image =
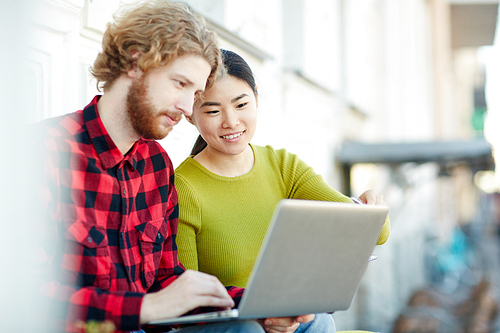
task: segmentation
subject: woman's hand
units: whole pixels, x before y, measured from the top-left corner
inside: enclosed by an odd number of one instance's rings
[[[362,202],[366,204],[381,205],[387,205],[384,199],[383,195],[379,194],[372,190],[367,190],[360,195],[359,198]]]
[[[305,323],[315,320],[315,314],[308,314],[310,315],[305,315],[294,317],[269,318],[259,320],[259,322],[263,327],[265,331],[270,333],[289,332],[294,332],[298,328],[301,323]]]

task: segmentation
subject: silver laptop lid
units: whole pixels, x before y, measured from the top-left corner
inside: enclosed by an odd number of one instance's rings
[[[270,225],[246,287],[245,293],[239,306],[240,318],[260,318],[290,316],[313,313],[332,312],[349,308],[360,281],[367,267],[369,258],[378,239],[388,211],[387,206],[364,205],[318,201],[283,199],[277,206]]]

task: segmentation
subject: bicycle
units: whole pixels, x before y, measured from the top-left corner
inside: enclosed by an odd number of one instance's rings
[[[427,279],[432,287],[443,294],[454,294],[462,284],[469,287],[476,285],[484,275],[485,269],[485,262],[472,238],[464,232],[461,226],[457,225],[453,230],[447,242],[439,242],[437,235],[428,235],[425,244],[425,263]]]

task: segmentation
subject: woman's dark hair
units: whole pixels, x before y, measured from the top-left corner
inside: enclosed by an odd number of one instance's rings
[[[221,73],[217,79],[218,80],[222,79],[227,75],[229,75],[239,79],[247,83],[254,93],[257,98],[258,94],[254,76],[252,71],[248,64],[242,57],[235,53],[231,51],[221,49],[222,60]],[[202,151],[207,145],[204,139],[199,135],[191,151],[191,155],[196,155]]]

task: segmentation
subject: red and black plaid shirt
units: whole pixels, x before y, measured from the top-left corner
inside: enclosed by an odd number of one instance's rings
[[[73,331],[75,320],[112,320],[120,331],[139,330],[139,317],[142,300],[145,293],[160,290],[168,285],[185,270],[178,260],[175,238],[178,224],[178,198],[174,183],[174,170],[168,155],[156,141],[139,139],[124,157],[112,140],[104,127],[97,110],[98,95],[84,110],[42,122],[44,136],[42,141],[47,154],[45,160],[45,181],[46,205],[53,231],[50,235],[55,237],[56,250],[50,258],[57,269],[57,278],[47,284],[46,293],[63,308],[66,331]],[[229,288],[229,293],[238,300],[242,293],[242,288]]]

